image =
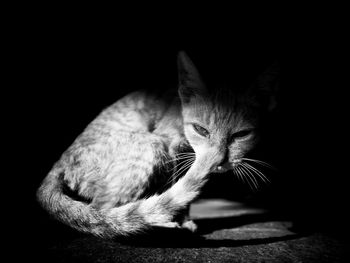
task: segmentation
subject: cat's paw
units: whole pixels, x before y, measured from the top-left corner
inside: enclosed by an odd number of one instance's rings
[[[183,222],[181,227],[190,231],[193,233],[197,232],[198,228],[197,224],[195,223],[191,220],[186,220],[188,221]]]
[[[155,224],[154,226],[158,227],[171,228],[181,228],[179,224],[180,223],[174,222],[166,222],[168,223],[163,223]]]

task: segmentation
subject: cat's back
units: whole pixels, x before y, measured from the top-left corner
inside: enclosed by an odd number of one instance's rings
[[[101,113],[92,124],[103,123],[116,130],[127,130],[143,132],[152,132],[159,121],[161,120],[171,104],[173,95],[172,91],[166,92],[152,91],[138,90],[140,91],[135,91],[128,94],[118,100],[113,104],[102,111]]]
[[[116,183],[122,177],[118,176],[132,168],[134,173],[138,166],[142,165],[142,171],[149,172],[153,169],[154,164],[161,162],[166,152],[166,139],[152,132],[156,125],[161,120],[171,104],[167,95],[163,93],[140,91],[136,91],[126,95],[118,100],[113,104],[103,110],[85,129],[63,155],[62,161],[67,171],[64,178],[71,188],[76,189],[79,184],[79,193],[90,198],[94,196],[97,188],[101,188],[102,184],[109,187],[124,185]],[[145,162],[150,165],[145,167]],[[134,197],[139,196],[135,194]]]
[[[140,145],[167,144],[167,140],[162,136],[157,135],[153,132],[166,114],[172,103],[173,96],[169,91],[168,93],[144,91],[141,90],[129,93],[115,102],[115,103],[106,108],[90,123],[69,148],[65,155],[70,155],[77,152],[88,152],[89,154],[98,152],[100,156],[105,156],[107,152],[113,152],[118,151],[117,155],[123,155],[122,152],[129,152],[131,144],[139,143]],[[156,148],[164,148],[160,146]]]

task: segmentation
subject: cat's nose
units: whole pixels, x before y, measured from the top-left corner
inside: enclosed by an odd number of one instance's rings
[[[212,171],[215,173],[222,173],[226,172],[232,168],[230,163],[228,162],[225,163],[217,166],[216,166],[214,170]]]
[[[216,150],[209,153],[207,151],[206,156],[211,164],[210,172],[224,172],[226,169],[227,168],[226,163],[228,163],[228,159],[229,161],[227,150],[226,152],[215,149]]]
[[[221,163],[221,164],[214,167],[213,172],[216,173],[223,173],[228,171],[232,169],[236,166],[241,162],[241,159],[236,159],[232,161],[226,161],[225,163]]]
[[[221,157],[222,158],[218,165],[219,166],[224,166],[225,164],[229,162],[229,153],[227,149]]]
[[[227,169],[226,169],[222,166],[217,166],[215,170],[213,172],[219,173],[223,173],[227,171]]]

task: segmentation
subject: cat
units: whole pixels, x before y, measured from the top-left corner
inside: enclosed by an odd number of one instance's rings
[[[254,172],[244,156],[253,148],[258,140],[258,129],[260,116],[274,107],[275,103],[274,91],[268,87],[269,77],[261,78],[262,85],[244,90],[238,89],[234,91],[228,89],[212,90],[208,89],[194,64],[184,51],[178,53],[178,75],[179,83],[177,88],[164,93],[156,92],[137,91],[130,93],[102,111],[86,128],[62,155],[45,178],[37,191],[37,198],[42,207],[48,211],[53,217],[79,231],[107,238],[141,233],[154,227],[166,227],[185,228],[195,231],[196,225],[187,216],[189,205],[197,198],[208,179],[209,174],[233,171],[238,175],[243,175],[244,171],[248,177]],[[260,101],[261,93],[265,94],[264,102]],[[264,74],[270,76],[275,74]]]

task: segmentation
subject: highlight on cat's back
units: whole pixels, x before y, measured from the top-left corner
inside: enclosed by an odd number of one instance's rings
[[[42,207],[58,220],[80,231],[103,237],[125,236],[142,232],[156,226],[186,228],[195,231],[197,226],[187,216],[188,206],[196,199],[211,173],[229,172],[248,179],[253,187],[267,179],[258,169],[253,166],[253,162],[265,165],[263,162],[247,158],[247,154],[253,149],[259,139],[258,132],[262,115],[273,109],[275,104],[274,92],[269,83],[275,72],[272,70],[265,72],[256,84],[246,89],[212,89],[206,85],[194,64],[184,52],[179,52],[178,57],[178,87],[164,92],[135,91],[120,99],[100,113],[86,128],[53,166],[37,191],[37,198]]]

